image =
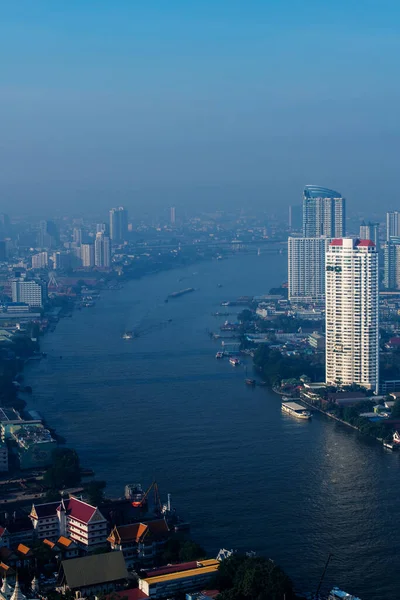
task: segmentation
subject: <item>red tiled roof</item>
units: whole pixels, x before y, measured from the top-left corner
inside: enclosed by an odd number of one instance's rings
[[[0,526],[0,537],[3,536],[3,535],[6,530],[4,527]]]
[[[373,241],[369,240],[358,240],[356,244],[358,246],[371,247],[375,247],[375,243]]]
[[[122,598],[127,598],[127,600],[141,600],[148,597],[143,591],[138,588],[133,588],[135,589],[130,589],[114,593],[117,595]]]
[[[190,561],[192,562],[181,563],[173,565],[169,565],[159,568],[146,571],[146,577],[155,577],[168,574],[194,569],[198,567],[197,561]]]
[[[331,243],[330,241],[330,246],[342,246],[343,244],[343,240],[339,238],[335,238],[337,239],[332,239]]]
[[[73,518],[83,523],[87,524],[93,516],[97,509],[89,504],[75,497],[71,497],[69,500],[64,502],[68,515]]]

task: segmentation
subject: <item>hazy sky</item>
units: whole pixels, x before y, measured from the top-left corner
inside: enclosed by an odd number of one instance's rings
[[[400,133],[400,4],[398,0],[92,0],[4,0],[0,7],[0,207],[12,213],[28,207],[66,207],[64,212],[80,207],[109,206],[123,201],[134,211],[136,205],[200,205],[225,207],[228,203],[271,207],[300,202],[303,184],[313,183],[336,188],[348,198],[349,208],[400,207],[399,181]]]

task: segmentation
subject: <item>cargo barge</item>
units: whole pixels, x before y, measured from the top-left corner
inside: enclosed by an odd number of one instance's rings
[[[188,288],[169,294],[167,298],[176,298],[181,296],[192,292],[195,291],[195,288],[191,288]]]
[[[307,420],[311,419],[311,413],[303,406],[295,402],[285,401],[289,399],[284,398],[285,402],[283,402],[281,407],[282,411],[287,413],[296,418],[300,419]]]

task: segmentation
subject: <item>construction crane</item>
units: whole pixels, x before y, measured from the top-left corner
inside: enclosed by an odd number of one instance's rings
[[[152,489],[154,489],[154,502],[155,512],[161,513],[162,507],[158,486],[157,482],[154,480],[144,494],[140,500],[138,498],[133,501],[132,504],[135,508],[142,508],[146,505],[148,497]]]

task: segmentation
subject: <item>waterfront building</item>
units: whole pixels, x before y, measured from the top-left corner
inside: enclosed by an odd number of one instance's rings
[[[345,238],[331,240],[326,256],[326,383],[332,385],[345,385],[358,384],[377,393],[379,385],[379,298],[378,257],[374,243],[369,240],[358,240]]]
[[[161,556],[164,550],[165,545],[171,534],[169,527],[165,519],[159,519],[143,523],[137,523],[119,526],[115,526],[112,530],[108,538],[112,550],[117,550],[122,551],[128,568],[133,568],[139,564],[143,566],[153,566]]]
[[[74,541],[81,548],[89,552],[107,545],[107,534],[108,530],[107,521],[101,513],[98,508],[72,496],[68,499],[64,499],[60,502],[55,502],[37,505],[33,505],[30,515],[35,529],[36,534],[39,539],[48,539],[55,542],[60,536],[67,537]]]
[[[44,251],[39,253],[32,256],[32,269],[42,269],[47,267],[48,265],[48,252]]]
[[[12,429],[11,436],[17,447],[17,453],[19,461],[19,466],[21,470],[27,469],[47,467],[52,463],[52,455],[57,446],[57,442],[53,439],[49,430],[38,424],[32,425],[26,424],[24,425],[18,425]]]
[[[127,210],[123,207],[120,207],[111,209],[109,214],[110,222],[110,236],[111,240],[114,244],[118,244],[122,243],[126,240],[127,236],[128,228],[128,214]]]
[[[25,303],[32,307],[43,307],[44,302],[47,297],[47,287],[46,283],[40,280],[28,280],[22,277],[13,279],[11,284],[12,294],[12,299],[13,303]]]
[[[110,238],[102,232],[98,232],[95,239],[94,250],[95,255],[94,258],[95,262],[95,266],[105,268],[109,268],[111,265],[111,253]]]
[[[68,591],[73,592],[76,597],[100,596],[111,592],[122,587],[129,577],[122,552],[109,552],[111,553],[100,554],[61,561],[60,576],[60,586],[64,594]]]
[[[384,267],[383,286],[387,289],[400,289],[400,237],[392,237],[383,245]]]
[[[81,256],[82,266],[86,268],[90,268],[95,266],[95,248],[93,244],[82,244],[80,248]]]
[[[360,236],[359,234],[360,239],[364,239],[373,241],[376,247],[377,251],[379,251],[380,244],[379,243],[379,223],[374,223],[370,222],[366,223],[363,221],[360,226]]]
[[[220,562],[215,559],[206,559],[201,561],[196,561],[163,567],[152,571],[144,578],[139,578],[139,589],[151,598],[169,598],[174,597],[179,592],[185,592],[200,591],[208,585],[218,569]]]
[[[171,225],[175,225],[176,221],[176,209],[175,207],[171,207],[170,210],[170,221]]]
[[[313,185],[307,185],[304,190],[303,197],[303,237],[308,238],[324,236],[330,238],[337,237],[339,238],[345,236],[345,219],[346,215],[345,208],[345,200],[339,192],[322,187]]]
[[[386,241],[390,241],[391,237],[400,237],[400,212],[396,211],[387,212],[386,219]]]
[[[325,255],[330,239],[323,237],[301,238],[289,237],[288,242],[288,299],[292,302],[311,302],[323,300],[325,296]]]

